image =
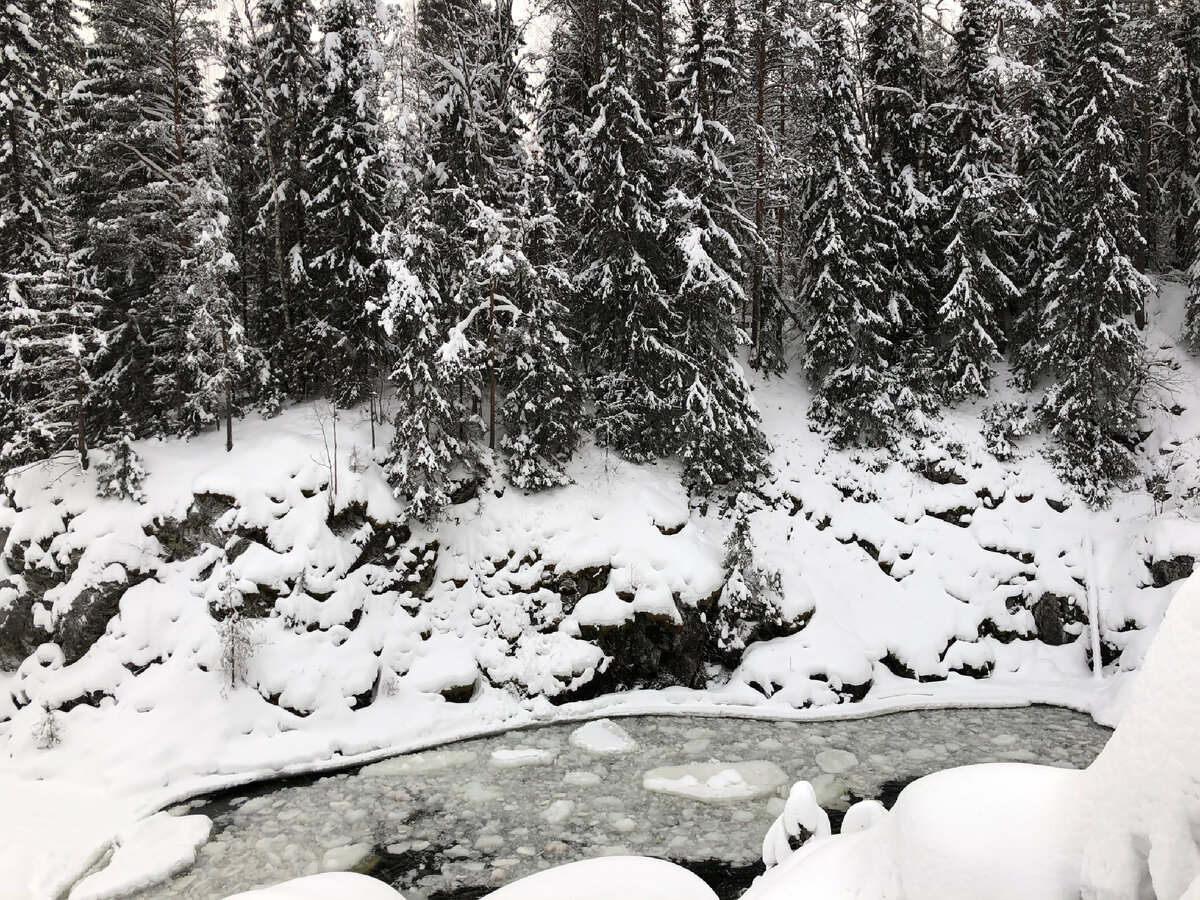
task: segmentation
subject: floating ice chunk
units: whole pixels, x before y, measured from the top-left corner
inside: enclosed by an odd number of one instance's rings
[[[553,764],[555,755],[552,751],[538,748],[501,748],[494,751],[491,755],[492,764],[502,767],[511,768],[526,766],[541,766]]]
[[[323,855],[320,866],[321,872],[344,872],[352,869],[366,858],[372,851],[371,845],[367,843],[357,843],[334,848],[329,850]]]
[[[574,813],[576,806],[574,801],[565,799],[561,799],[552,803],[542,814],[542,818],[550,824],[556,826],[562,825],[568,821]]]
[[[571,734],[569,739],[571,744],[598,755],[612,755],[630,752],[637,748],[637,744],[621,726],[607,719],[602,719],[586,723]]]
[[[595,786],[601,782],[601,777],[596,773],[584,771],[570,771],[564,774],[563,780],[565,784],[582,787]]]
[[[207,841],[212,827],[212,820],[203,815],[175,816],[160,812],[128,828],[118,836],[116,849],[108,866],[81,881],[70,893],[71,900],[97,900],[101,898],[123,896],[166,880],[191,866],[195,862],[197,849]]]
[[[812,783],[818,803],[822,808],[846,809],[848,805],[849,787],[844,783],[829,773],[823,773],[813,778]]]
[[[465,784],[462,790],[464,800],[470,805],[480,805],[492,802],[499,799],[503,796],[503,790],[493,785],[485,785],[477,781],[472,781]]]
[[[436,750],[396,757],[366,766],[359,773],[360,777],[392,777],[426,773],[461,765],[474,761],[478,755],[472,750]]]
[[[831,774],[842,774],[852,769],[858,765],[858,758],[851,752],[839,749],[827,749],[816,754],[815,761],[822,771]]]
[[[643,778],[643,786],[646,790],[675,795],[706,802],[754,799],[770,795],[787,782],[787,776],[776,764],[766,761],[748,761],[736,763],[700,763],[656,768],[646,772]]]

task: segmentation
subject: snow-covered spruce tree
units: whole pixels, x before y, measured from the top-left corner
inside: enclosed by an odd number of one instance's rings
[[[892,325],[887,307],[887,275],[870,240],[872,211],[880,196],[867,159],[856,109],[855,84],[847,46],[847,23],[843,13],[829,12],[816,31],[819,49],[817,68],[818,97],[804,225],[807,241],[800,263],[799,296],[803,298],[806,329],[804,368],[817,393],[809,415],[829,430],[836,444],[890,442],[896,420],[889,364],[894,350],[889,340]]]
[[[263,237],[272,261],[269,283],[264,286],[263,329],[276,339],[268,349],[271,366],[287,390],[303,394],[315,388],[307,373],[319,370],[320,346],[313,340],[309,315],[308,251],[305,227],[305,208],[309,194],[313,103],[318,75],[312,43],[315,16],[311,0],[258,0],[250,20],[255,98],[259,104],[261,135],[257,168],[265,176],[260,186],[257,228]]]
[[[144,496],[142,486],[146,473],[140,457],[133,445],[135,437],[128,415],[122,415],[111,442],[107,448],[107,458],[96,467],[97,489],[100,496],[127,499],[141,502]]]
[[[744,233],[748,226],[737,210],[732,176],[721,154],[731,148],[732,136],[715,118],[714,107],[722,98],[732,63],[721,35],[710,18],[702,0],[691,5],[691,35],[672,80],[669,125],[673,142],[669,149],[671,185],[664,208],[673,230],[681,275],[672,300],[681,364],[673,374],[673,393],[683,398],[683,407],[675,426],[674,444],[685,465],[685,477],[694,489],[706,494],[719,485],[742,484],[764,471],[767,443],[759,427],[760,418],[735,355],[739,337],[734,318],[745,301],[741,253],[734,233]]]
[[[187,315],[174,301],[182,296],[175,288],[186,243],[179,228],[181,206],[195,177],[191,147],[203,128],[204,111],[201,66],[211,45],[210,0],[164,0],[151,4],[125,0],[97,0],[90,6],[95,40],[90,46],[84,92],[77,93],[75,105],[81,115],[79,172],[72,183],[76,220],[82,223],[73,240],[85,268],[83,282],[100,292],[103,341],[95,373],[100,419],[112,423],[125,413],[136,434],[177,430],[182,388],[180,374]]]
[[[397,495],[407,499],[410,517],[424,522],[433,521],[450,501],[450,474],[460,463],[472,467],[478,462],[477,426],[467,432],[458,403],[458,387],[449,377],[442,360],[444,309],[435,285],[428,286],[413,272],[432,264],[425,258],[435,251],[433,245],[411,226],[405,236],[405,257],[389,261],[389,286],[384,300],[383,323],[388,335],[400,350],[391,378],[399,407],[394,419],[394,436],[384,470]],[[411,212],[418,223],[427,221],[428,211],[418,208]]]
[[[255,648],[255,644],[251,621],[242,614],[243,596],[231,569],[227,565],[216,587],[216,597],[210,602],[210,609],[217,621],[217,630],[219,646],[218,671],[221,677],[223,694],[246,684]]]
[[[205,162],[182,209],[186,251],[180,270],[180,288],[185,294],[182,304],[189,314],[184,361],[185,392],[180,416],[184,429],[195,432],[224,420],[227,452],[233,447],[233,418],[238,409],[239,393],[249,369],[265,370],[263,362],[246,343],[244,331],[236,315],[230,282],[237,271],[237,262],[230,251],[228,237],[228,201],[222,181],[216,169],[216,152],[210,141],[199,150]]]
[[[948,113],[940,124],[948,160],[942,176],[939,204],[942,216],[938,245],[945,261],[939,275],[937,375],[943,395],[950,403],[971,395],[985,396],[993,373],[992,364],[999,359],[999,318],[1018,293],[1010,277],[1016,270],[1005,236],[1012,210],[1013,176],[1003,168],[1004,152],[997,142],[999,85],[989,60],[995,17],[990,0],[966,0],[962,9],[949,68]]]
[[[525,266],[514,284],[514,300],[520,312],[504,336],[504,399],[500,414],[505,428],[501,447],[508,455],[508,477],[520,490],[535,491],[568,483],[565,469],[578,443],[582,416],[582,394],[570,357],[566,304],[572,287],[565,267],[559,242],[563,226],[549,199],[548,177],[535,173],[527,177],[519,217],[523,223],[522,256]]]
[[[53,177],[46,151],[47,122],[43,114],[46,106],[46,87],[40,67],[41,46],[24,0],[15,0],[0,7],[0,46],[4,55],[4,67],[0,72],[0,127],[4,136],[0,144],[0,454],[22,429],[24,415],[21,386],[15,375],[21,359],[13,328],[27,315],[28,295],[45,274],[53,254],[50,211]]]
[[[243,330],[250,340],[262,343],[267,339],[262,327],[263,286],[269,281],[270,251],[261,232],[254,231],[258,210],[256,198],[263,178],[256,164],[261,137],[261,109],[253,94],[255,83],[251,53],[240,15],[232,15],[221,51],[222,74],[218,82],[215,100],[215,137],[219,148],[217,166],[228,200],[229,223],[225,235],[238,268],[231,281],[235,308]]]
[[[581,138],[578,178],[586,228],[582,236],[577,284],[584,324],[581,351],[588,364],[599,442],[638,462],[664,455],[674,447],[674,416],[685,405],[676,388],[685,363],[674,343],[679,323],[671,310],[671,249],[667,244],[664,165],[650,121],[654,111],[662,106],[648,10],[637,0],[622,0],[607,17],[606,70],[592,92],[596,115]]]
[[[313,331],[320,343],[321,372],[339,403],[350,406],[366,398],[379,377],[379,367],[387,365],[378,310],[388,280],[380,243],[385,224],[390,175],[380,128],[379,96],[380,62],[375,0],[332,0],[325,6],[321,23],[323,38],[319,69],[322,80],[315,104],[310,171],[314,192],[308,204],[309,267],[312,284]]]
[[[1137,197],[1120,177],[1125,138],[1117,117],[1125,100],[1124,54],[1116,38],[1123,18],[1112,0],[1084,0],[1071,12],[1072,55],[1078,70],[1067,104],[1072,123],[1066,137],[1060,186],[1064,200],[1063,229],[1056,244],[1056,261],[1047,275],[1045,288],[1049,297],[1043,353],[1058,376],[1040,406],[1060,447],[1060,469],[1091,503],[1105,503],[1112,486],[1133,474],[1136,466],[1124,442],[1135,429],[1145,374],[1144,349],[1131,318],[1150,286],[1130,258],[1141,241],[1137,220]]]
[[[724,653],[739,653],[752,641],[754,632],[765,623],[781,625],[782,619],[777,603],[782,586],[778,571],[764,570],[757,562],[751,533],[749,516],[753,510],[750,496],[744,492],[737,496],[733,525],[725,544],[724,564],[726,581],[719,596],[713,624],[717,646]]]
[[[868,140],[877,181],[882,192],[874,235],[883,268],[892,275],[886,284],[888,313],[907,368],[922,382],[926,373],[911,370],[923,368],[929,335],[936,322],[937,299],[935,288],[937,265],[932,247],[931,227],[934,216],[926,149],[929,139],[930,124],[925,100],[927,75],[925,58],[920,44],[919,5],[913,0],[876,0],[869,9],[865,39],[865,69]]]
[[[1196,258],[1200,249],[1196,243],[1196,230],[1200,223],[1200,3],[1189,0],[1177,12],[1172,35],[1173,52],[1165,77],[1167,96],[1166,119],[1159,163],[1162,169],[1163,228],[1166,233],[1164,265],[1186,269]]]
[[[1030,40],[1026,55],[1033,61],[1023,86],[1023,120],[1018,139],[1018,168],[1020,199],[1025,206],[1023,231],[1018,239],[1018,279],[1020,292],[1009,327],[1009,342],[1018,384],[1027,389],[1046,368],[1046,360],[1040,359],[1041,335],[1049,299],[1044,292],[1044,277],[1055,259],[1054,247],[1061,230],[1062,201],[1059,184],[1062,144],[1067,126],[1063,102],[1068,72],[1064,22],[1054,3],[1039,9],[1040,17],[1027,31]]]

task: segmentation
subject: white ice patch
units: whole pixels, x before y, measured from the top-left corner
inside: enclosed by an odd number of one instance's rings
[[[631,752],[637,748],[637,744],[621,726],[608,719],[602,719],[587,723],[574,731],[569,738],[571,744],[598,755],[613,755]]]
[[[573,786],[584,787],[595,786],[601,782],[600,776],[595,773],[583,771],[572,771],[565,773],[563,779],[563,783]]]
[[[543,811],[542,816],[549,824],[557,826],[564,824],[572,817],[576,808],[576,803],[571,800],[562,799],[554,802],[545,810]]]
[[[118,836],[116,848],[108,865],[80,882],[70,893],[69,900],[107,900],[128,895],[161,882],[188,868],[195,862],[197,849],[207,841],[212,827],[212,820],[205,816],[195,815],[179,817],[160,812],[127,828]]]
[[[858,758],[851,752],[839,749],[827,749],[816,754],[815,761],[823,772],[833,775],[846,773],[858,765]]]
[[[643,778],[643,788],[649,791],[671,794],[705,802],[717,802],[755,799],[771,795],[787,782],[787,776],[776,764],[766,761],[750,761],[735,763],[700,763],[656,768],[646,772]]]
[[[366,766],[358,773],[363,777],[392,777],[428,773],[456,766],[464,765],[475,760],[478,755],[472,750],[441,750],[418,753],[397,757]]]
[[[371,845],[366,843],[357,843],[330,849],[323,855],[320,866],[321,872],[345,872],[351,870],[369,855],[372,851]]]
[[[544,766],[552,764],[556,756],[552,751],[536,748],[501,748],[494,751],[491,755],[491,763],[499,767],[510,768],[529,766]]]

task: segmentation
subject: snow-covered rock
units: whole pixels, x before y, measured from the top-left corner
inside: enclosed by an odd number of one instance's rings
[[[228,897],[224,900],[405,900],[402,896],[382,882],[363,875],[339,872],[314,875],[292,880],[269,888],[241,893]]]

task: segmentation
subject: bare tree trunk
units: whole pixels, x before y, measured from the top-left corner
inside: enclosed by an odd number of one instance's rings
[[[752,272],[751,325],[751,338],[752,358],[757,358],[761,343],[762,307],[764,256],[765,177],[765,124],[767,0],[761,0],[755,42],[756,113],[755,120],[755,186],[754,219],[756,241]]]
[[[222,333],[222,351],[226,374],[225,383],[225,412],[226,434],[226,453],[231,452],[233,447],[232,421],[233,399],[233,379],[229,361],[229,322]]]
[[[489,301],[489,350],[490,358],[489,362],[490,378],[489,421],[489,447],[493,452],[496,448],[496,366],[495,337],[495,278],[491,281]]]

